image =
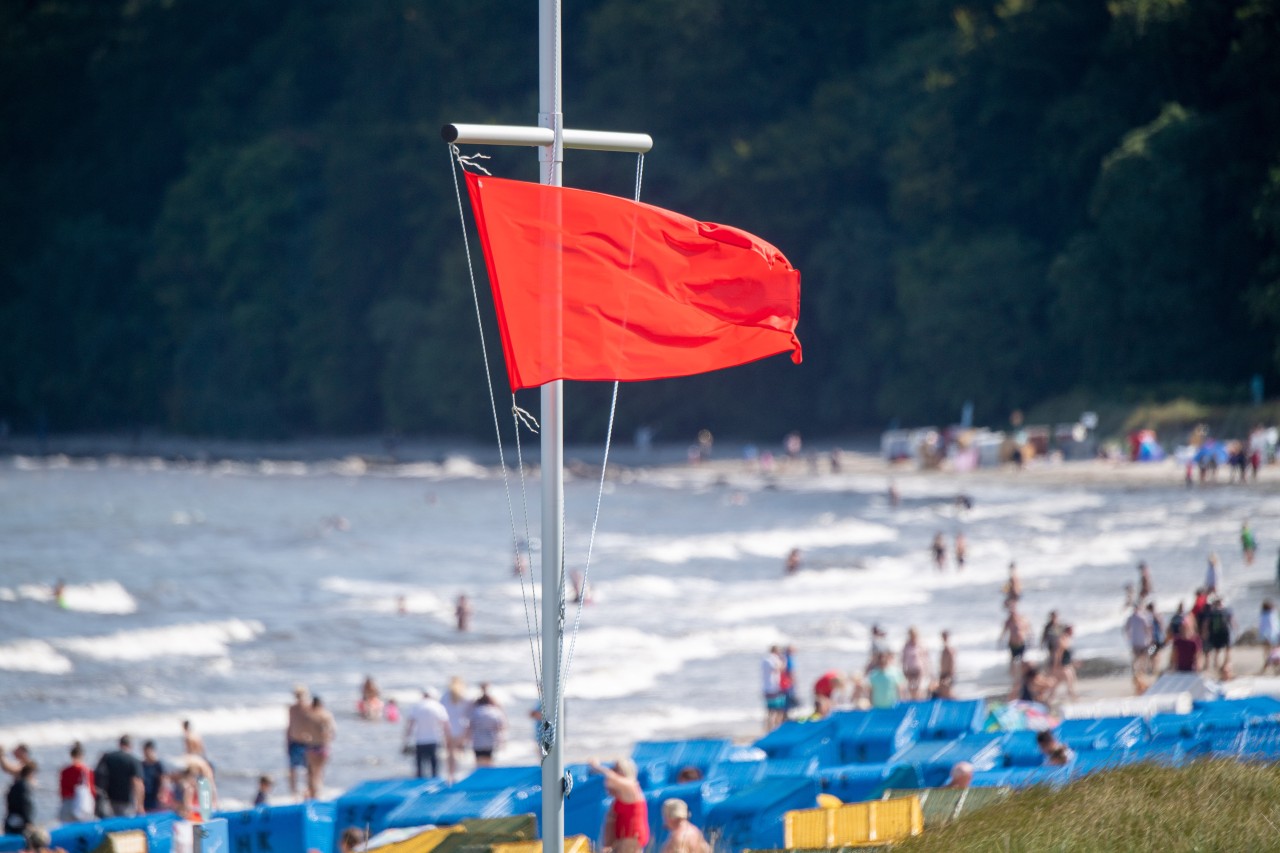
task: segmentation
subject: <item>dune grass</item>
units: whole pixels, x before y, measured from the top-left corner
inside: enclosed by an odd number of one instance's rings
[[[1198,761],[1183,768],[1137,765],[1090,776],[1057,791],[1042,787],[1017,792],[1007,800],[892,847],[895,853],[930,851],[998,853],[1002,851],[1162,851],[1280,851],[1280,764],[1240,763],[1228,760]]]

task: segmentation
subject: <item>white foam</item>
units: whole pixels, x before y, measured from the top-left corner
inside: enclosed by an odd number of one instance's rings
[[[743,531],[682,536],[638,536],[629,534],[603,533],[596,538],[600,549],[625,553],[632,559],[650,560],[667,564],[680,564],[696,559],[738,560],[747,557],[783,558],[794,548],[826,548],[842,546],[872,544],[897,540],[898,533],[889,527],[853,519],[845,519],[841,521],[795,528]]]
[[[251,620],[232,619],[217,622],[195,623],[119,632],[103,636],[58,638],[52,641],[55,646],[65,652],[104,661],[139,661],[173,656],[188,657],[224,657],[229,655],[231,644],[249,641],[263,634],[265,629],[261,623]]]
[[[38,640],[20,640],[0,645],[0,669],[60,675],[71,672],[73,668],[72,662],[54,649],[49,643]]]
[[[137,611],[137,603],[130,593],[118,581],[111,580],[84,584],[73,584],[65,586],[63,592],[63,607],[68,610],[108,614],[130,614]],[[0,588],[0,600],[14,601],[21,598],[39,602],[54,603],[53,587],[43,584],[21,584],[14,590]]]
[[[402,599],[405,613],[432,614],[442,618],[453,619],[453,603],[430,591],[407,584],[335,577],[327,577],[320,582],[321,588],[331,592],[350,597],[349,608],[365,612],[386,613],[395,613],[399,611]]]
[[[576,661],[566,685],[566,696],[578,699],[596,699],[617,698],[646,691],[654,687],[661,677],[677,672],[690,661],[716,659],[735,653],[749,653],[785,641],[783,635],[772,626],[744,626],[735,628],[698,632],[675,638],[629,628],[599,628],[583,631],[576,643]]]
[[[176,729],[177,721],[190,719],[197,730],[207,735],[237,734],[279,729],[282,733],[287,723],[287,701],[268,705],[214,708],[192,708],[127,716],[50,720],[0,728],[0,743],[26,743],[32,746],[61,745],[77,741],[117,739],[122,732],[140,732]]]

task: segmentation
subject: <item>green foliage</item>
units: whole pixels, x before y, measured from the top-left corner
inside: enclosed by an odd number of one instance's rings
[[[1280,765],[1219,760],[1199,761],[1183,768],[1137,765],[1091,775],[1060,790],[1042,786],[1016,792],[1007,799],[893,846],[903,853],[1005,851],[1067,851],[1074,853],[1126,853],[1137,850],[1180,851],[1238,850],[1274,850],[1276,821],[1280,818]]]
[[[780,247],[803,273],[802,366],[776,359],[704,377],[625,386],[620,394],[618,431],[655,425],[660,439],[681,440],[700,427],[747,437],[860,429],[894,419],[946,420],[968,399],[988,422],[1061,393],[1209,387],[1228,397],[1254,372],[1280,379],[1280,1],[1266,0],[1006,0],[960,5],[944,0],[869,0],[840,6],[802,0],[781,7],[761,0],[583,0],[565,5],[565,104],[569,126],[649,131],[658,144],[646,161],[644,200],[750,230]],[[32,0],[0,6],[0,389],[0,415],[18,428],[89,429],[146,426],[240,436],[383,431],[485,435],[491,420],[448,160],[435,132],[444,121],[532,123],[536,110],[536,4],[531,0],[274,0]],[[628,157],[572,152],[567,182],[629,196],[634,163]],[[569,420],[588,441],[601,434],[609,386],[586,385],[567,395]],[[531,151],[493,151],[496,173],[533,180],[538,162]],[[501,399],[503,368],[490,320],[486,338]],[[477,253],[482,313],[492,317]]]

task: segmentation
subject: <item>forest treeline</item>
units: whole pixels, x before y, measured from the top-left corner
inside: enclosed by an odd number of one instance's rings
[[[678,440],[702,426],[741,435],[830,434],[889,423],[951,421],[970,400],[981,423],[1069,392],[1121,397],[1180,393],[1219,402],[1244,394],[1253,375],[1280,376],[1280,0],[849,0],[564,0],[564,94],[569,127],[650,132],[656,147],[644,161],[642,199],[701,219],[736,224],[776,244],[802,272],[801,367],[782,357],[702,377],[623,386],[620,429],[648,425]],[[537,2],[519,0],[17,0],[0,5],[0,413],[15,430],[157,429],[235,437],[370,433],[481,434],[492,428],[450,160],[438,131],[445,122],[536,123]],[[565,183],[630,196],[637,166],[629,155],[569,152]],[[567,396],[571,439],[602,435],[609,388],[574,384]],[[533,150],[492,150],[495,173],[537,180]]]

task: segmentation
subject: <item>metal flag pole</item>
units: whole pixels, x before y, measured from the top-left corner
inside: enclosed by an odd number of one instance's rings
[[[563,699],[560,688],[564,613],[563,588],[563,380],[555,380],[541,386],[541,462],[542,676],[543,759],[541,768],[543,853],[561,853],[564,849],[563,801],[565,793],[563,743]],[[562,106],[560,0],[539,0],[539,126],[553,130],[553,144],[538,148],[542,165],[540,180],[545,185],[562,186],[563,158],[563,115]],[[562,266],[558,252],[546,281],[554,283],[554,296],[543,300],[544,322],[552,324],[551,331],[544,328],[543,341],[560,350],[561,326],[560,314]]]
[[[563,382],[558,379],[541,387],[541,504],[542,634],[541,641],[543,716],[542,807],[543,853],[562,853],[564,845],[563,801],[566,791],[563,750],[563,698],[560,679],[564,615],[563,582]],[[533,127],[499,125],[448,124],[441,131],[446,143],[464,144],[537,146],[540,150],[542,184],[561,187],[564,148],[637,153],[649,152],[653,143],[648,134],[565,129],[563,120],[561,74],[561,33],[560,0],[539,0],[539,126]],[[543,337],[548,346],[560,347],[560,266],[558,253],[553,266],[540,272],[547,282],[554,282],[557,290],[543,299],[544,323],[549,327]]]

